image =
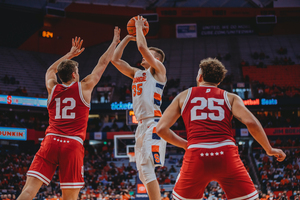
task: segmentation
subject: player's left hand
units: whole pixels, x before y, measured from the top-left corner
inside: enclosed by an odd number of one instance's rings
[[[281,162],[285,159],[286,155],[281,149],[273,148],[268,152],[266,153],[270,156],[275,156],[277,159],[277,161]]]
[[[144,25],[145,21],[147,21],[147,19],[143,18],[143,17],[138,15],[138,17],[137,15],[138,19],[133,18],[135,21],[135,26],[138,30],[138,28],[144,29],[148,28],[148,27]]]
[[[75,40],[73,37],[72,40],[72,45],[71,49],[69,53],[72,56],[70,57],[75,57],[81,54],[85,49],[86,48],[81,48],[83,41],[79,36],[78,39],[76,35]]]
[[[115,26],[114,33],[113,42],[116,42],[118,44],[120,41],[120,33],[121,29],[117,26]]]

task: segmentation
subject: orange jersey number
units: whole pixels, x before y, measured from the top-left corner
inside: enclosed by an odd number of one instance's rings
[[[154,155],[155,161],[156,163],[160,163],[160,158],[158,154],[156,152]]]
[[[132,85],[133,95],[134,96],[143,94],[142,93],[142,85],[144,84],[140,83],[136,85]]]

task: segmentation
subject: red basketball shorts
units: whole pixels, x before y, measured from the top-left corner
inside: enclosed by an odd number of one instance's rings
[[[47,135],[42,142],[39,150],[36,154],[28,171],[27,175],[37,178],[44,182],[47,186],[49,184],[56,170],[57,166],[59,166],[59,171],[60,185],[61,189],[82,188],[84,185],[84,169],[83,165],[84,153],[83,141],[79,137],[65,136],[54,134],[47,134]]]
[[[213,181],[217,181],[225,192],[228,199],[235,200],[253,200],[258,198],[258,194],[251,179],[240,158],[238,153],[238,149],[232,141],[228,140],[218,143],[207,143],[190,145],[185,153],[182,167],[173,190],[173,197],[175,200],[190,199],[188,200],[197,199],[202,199],[204,191],[209,182]]]

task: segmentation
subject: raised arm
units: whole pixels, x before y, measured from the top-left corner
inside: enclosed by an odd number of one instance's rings
[[[243,102],[240,97],[234,94],[230,93],[228,93],[228,97],[232,105],[232,112],[235,117],[244,124],[246,125],[250,133],[253,137],[264,149],[269,156],[275,156],[279,162],[284,160],[286,156],[284,152],[280,149],[272,148],[266,135],[263,128],[260,123],[257,119],[245,106]]]
[[[123,52],[125,48],[130,41],[135,41],[135,37],[130,35],[127,35],[120,43],[117,47],[115,51],[111,61],[114,66],[122,73],[133,80],[135,72],[139,69],[130,66],[127,62],[121,59]]]
[[[114,53],[115,49],[117,45],[120,41],[120,29],[117,27],[115,27],[114,31],[114,35],[112,43],[110,45],[106,51],[99,59],[97,64],[93,70],[91,74],[86,77],[81,81],[82,85],[83,95],[86,101],[89,102],[90,102],[91,95],[90,95],[93,89],[99,81],[104,71],[111,60]]]
[[[156,127],[156,131],[158,135],[171,144],[172,144],[178,147],[185,149],[187,148],[187,141],[179,136],[170,129],[170,128],[177,120],[181,115],[181,108],[184,100],[187,94],[187,90],[178,95],[172,102],[168,108],[166,109],[158,123]]]
[[[79,38],[75,37],[75,38],[76,39],[72,38],[72,46],[70,51],[65,55],[52,64],[47,70],[45,77],[45,82],[48,93],[49,94],[51,94],[52,89],[57,83],[58,85],[56,74],[58,65],[63,61],[67,59],[71,59],[79,55],[83,52],[85,48],[81,48],[83,42],[84,41]]]
[[[138,19],[135,19],[134,17],[136,29],[136,40],[138,49],[142,55],[150,65],[152,67],[155,69],[155,73],[165,76],[166,74],[166,70],[162,62],[160,61],[152,55],[147,45],[147,42],[145,37],[143,33],[143,29],[145,28],[144,22],[147,20],[142,17],[143,16],[138,16]]]

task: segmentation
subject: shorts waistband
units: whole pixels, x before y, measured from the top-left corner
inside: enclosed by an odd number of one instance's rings
[[[83,141],[80,137],[76,136],[70,136],[62,135],[53,133],[49,133],[45,136],[52,136],[50,135],[55,136],[62,137],[75,140],[79,142],[83,145]]]
[[[236,146],[234,142],[230,140],[225,140],[221,142],[206,143],[202,143],[194,144],[188,146],[188,149],[195,148],[202,148],[211,149],[220,147],[225,146]]]

